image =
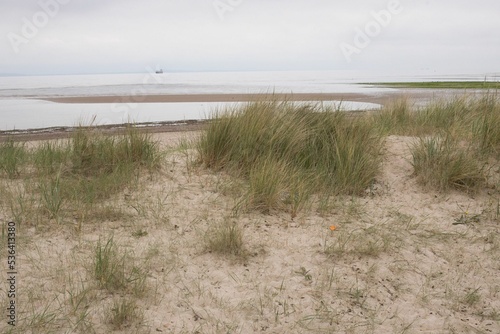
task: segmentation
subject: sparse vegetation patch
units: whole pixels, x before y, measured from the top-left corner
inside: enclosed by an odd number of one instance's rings
[[[124,135],[106,136],[90,128],[80,127],[68,141],[46,142],[29,149],[24,144],[10,140],[0,144],[0,173],[11,179],[15,178],[16,186],[8,187],[3,199],[14,217],[30,215],[29,221],[39,221],[38,216],[55,220],[60,223],[66,220],[71,220],[75,215],[84,220],[95,212],[102,202],[131,184],[139,178],[140,171],[153,171],[159,168],[161,156],[157,143],[152,140],[148,134],[141,133],[136,129],[130,127]],[[40,205],[34,208],[27,200],[24,192],[28,192]]]

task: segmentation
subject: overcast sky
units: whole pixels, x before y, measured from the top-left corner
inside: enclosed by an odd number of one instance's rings
[[[494,0],[244,0],[54,0],[27,1],[0,0],[0,74],[49,74],[145,72],[148,67],[160,67],[167,71],[324,70],[349,70],[396,74],[401,73],[424,74],[500,73],[500,1]]]

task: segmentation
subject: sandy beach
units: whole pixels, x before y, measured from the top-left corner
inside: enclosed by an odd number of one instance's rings
[[[415,99],[426,99],[431,97],[436,94],[435,90],[431,91],[413,90],[394,90],[393,92],[372,94],[350,93],[306,93],[284,94],[194,94],[172,95],[140,95],[134,96],[130,95],[126,96],[89,96],[67,97],[57,97],[41,98],[47,101],[62,103],[157,103],[180,102],[243,102],[256,101],[264,99],[270,99],[294,101],[350,101],[383,104],[398,97],[405,96]],[[445,91],[438,94],[444,95]]]
[[[138,190],[124,192],[110,202],[121,214],[104,222],[67,222],[61,225],[49,220],[44,222],[23,222],[18,232],[23,249],[19,256],[21,281],[18,301],[25,319],[38,319],[42,312],[56,316],[36,323],[40,331],[63,332],[71,327],[82,333],[91,328],[97,333],[108,332],[104,317],[110,301],[120,298],[94,288],[89,268],[96,243],[110,236],[138,267],[147,271],[146,288],[137,300],[142,320],[118,331],[122,333],[217,333],[221,332],[256,333],[442,333],[496,333],[500,331],[498,312],[500,307],[498,223],[488,218],[492,198],[486,190],[473,197],[457,192],[443,194],[421,190],[412,176],[408,147],[413,138],[393,136],[387,138],[382,171],[371,193],[364,197],[342,197],[332,200],[328,213],[312,210],[291,219],[287,213],[267,215],[251,212],[234,214],[239,184],[226,175],[212,172],[194,165],[197,152],[185,144],[197,138],[199,131],[160,133],[154,135],[168,153],[163,164],[162,173],[152,176],[142,175]],[[207,252],[204,246],[204,236],[213,224],[226,220],[234,221],[242,227],[248,258],[238,259]],[[469,224],[453,225],[459,218],[466,215],[480,215],[480,221]],[[85,323],[72,326],[73,312],[85,314]],[[330,247],[339,250],[332,257],[324,252]],[[0,219],[4,222],[9,218],[8,211],[3,210]],[[372,249],[358,252],[367,243],[372,243]],[[68,305],[70,298],[80,300],[80,304]]]
[[[84,217],[76,211],[59,222],[54,219],[22,220],[17,233],[23,250],[19,254],[20,277],[18,301],[22,317],[21,328],[38,332],[108,333],[112,327],[109,320],[115,302],[133,301],[135,316],[113,330],[118,333],[478,333],[500,333],[500,255],[498,189],[488,186],[473,195],[458,191],[440,192],[424,189],[414,178],[410,148],[416,137],[390,135],[384,141],[382,168],[376,181],[364,196],[339,196],[325,203],[316,202],[295,217],[286,212],[235,211],[245,186],[243,182],[224,173],[203,168],[197,161],[196,143],[206,123],[190,122],[146,127],[164,152],[159,173],[139,175],[135,184],[102,203]],[[93,277],[96,245],[111,238],[128,264],[145,275],[139,290],[120,290],[115,294],[99,287]],[[0,193],[0,223],[5,224],[16,214],[23,218],[24,210],[39,210],[34,198],[20,190],[30,186],[19,179],[0,178],[0,184],[6,191]],[[245,256],[239,257],[221,255],[207,250],[206,241],[214,226],[223,222],[235,223],[242,229]],[[68,131],[61,130],[43,134],[25,133],[13,138],[28,141],[28,145],[41,145],[46,140],[68,137]],[[110,103],[117,97],[51,98],[62,103]],[[206,96],[149,96],[142,102],[207,100]],[[348,99],[381,103],[388,97],[352,96]],[[213,95],[212,100],[252,99],[256,96]],[[348,97],[316,94],[294,97],[315,100]],[[101,130],[117,133],[123,128],[110,126]],[[498,179],[500,170],[492,168],[492,179]],[[0,260],[6,263],[5,252],[1,252]],[[0,331],[8,329],[3,321]]]

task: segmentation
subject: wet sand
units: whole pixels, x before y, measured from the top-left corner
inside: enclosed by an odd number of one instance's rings
[[[198,102],[248,102],[268,99],[288,101],[347,101],[372,103],[384,105],[398,98],[405,97],[415,101],[429,100],[437,96],[443,97],[452,93],[448,90],[429,90],[407,89],[399,89],[382,93],[378,92],[373,94],[363,93],[320,93],[272,94],[196,94],[134,95],[118,96],[114,95],[53,97],[30,97],[28,98],[64,104],[121,103],[167,103]],[[4,131],[0,131],[0,142],[12,138],[23,141],[30,140],[43,140],[68,137],[73,132],[73,127],[53,127],[51,128]],[[202,129],[206,121],[200,120],[191,120],[187,121],[171,121],[139,124],[145,131],[158,133],[159,132],[194,131]],[[124,130],[127,124],[112,124],[99,126],[104,132],[117,133]]]
[[[36,141],[69,138],[75,129],[74,127],[48,127],[50,128],[20,130],[0,131],[0,143],[7,141],[11,139],[18,141]],[[202,130],[207,122],[206,120],[187,120],[185,121],[171,121],[148,123],[134,123],[134,126],[137,126],[142,131],[150,133],[163,133],[180,132],[178,133],[197,131]],[[97,128],[104,133],[109,134],[119,134],[125,132],[129,124],[109,124],[95,126],[92,128]]]
[[[161,95],[99,96],[52,97],[42,98],[44,100],[59,103],[163,103],[186,102],[247,102],[265,99],[270,99],[294,101],[346,101],[363,102],[383,104],[395,97],[402,95],[400,91],[381,94],[341,93],[316,93],[278,94],[198,94],[176,95]]]

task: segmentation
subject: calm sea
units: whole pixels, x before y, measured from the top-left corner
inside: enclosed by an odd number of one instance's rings
[[[67,104],[44,101],[43,98],[65,96],[88,96],[109,95],[124,96],[166,94],[182,94],[277,93],[358,93],[379,94],[392,90],[357,84],[365,82],[402,81],[421,81],[434,80],[438,78],[412,76],[400,77],[375,75],[366,75],[349,72],[323,71],[325,72],[218,72],[196,73],[162,73],[88,75],[0,77],[0,130],[31,129],[60,126],[71,126],[95,119],[96,124],[116,124],[130,121],[139,122],[152,122],[207,118],[216,109],[223,107],[228,103],[141,103],[137,104],[125,103],[101,104]],[[481,75],[474,76],[440,76],[441,80],[481,80],[485,77]],[[344,101],[342,106],[351,109],[377,107],[373,105]]]

